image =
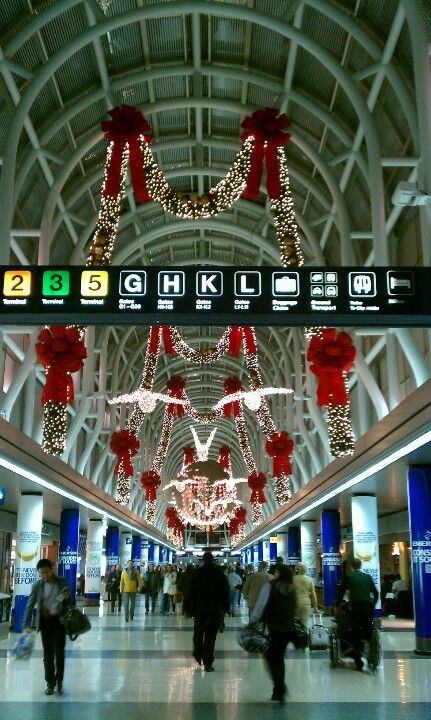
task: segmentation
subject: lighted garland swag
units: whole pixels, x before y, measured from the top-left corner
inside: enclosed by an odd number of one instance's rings
[[[111,120],[101,124],[109,144],[99,217],[87,263],[91,268],[110,264],[124,192],[126,170],[129,162],[134,192],[141,203],[151,199],[158,200],[166,211],[188,219],[208,217],[228,208],[241,196],[255,200],[259,191],[264,163],[266,167],[266,185],[280,247],[281,263],[284,267],[303,265],[290,191],[288,173],[283,149],[291,136],[285,131],[290,122],[285,114],[279,115],[275,109],[268,108],[258,111],[243,121],[244,132],[241,138],[243,145],[226,177],[204,196],[174,192],[158,167],[150,148],[152,138],[150,127],[140,112],[127,105],[110,111]],[[48,453],[59,454],[64,448],[66,415],[65,409],[71,397],[59,400],[55,392],[50,393],[45,389],[43,403],[45,407],[44,446]],[[124,472],[124,462],[118,462],[119,482],[117,491],[120,502],[128,501],[128,493],[120,488],[127,476]],[[262,401],[259,422],[269,431],[275,432],[266,403]],[[131,435],[139,429],[140,410],[135,407],[128,425]],[[239,331],[234,329],[230,334],[230,350],[235,357],[239,351]],[[348,399],[341,404],[335,399],[327,404],[328,411],[340,404],[348,407]],[[219,354],[216,349],[203,352],[210,361]],[[148,375],[149,365],[146,361],[143,376]],[[62,429],[59,435],[58,420],[62,419]],[[184,345],[182,339],[177,337],[177,345]],[[250,372],[251,386],[255,385],[253,376]],[[77,369],[67,369],[68,376]],[[201,361],[202,354],[196,353]]]

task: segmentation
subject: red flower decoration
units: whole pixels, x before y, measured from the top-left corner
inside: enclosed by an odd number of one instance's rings
[[[168,381],[167,384],[167,388],[171,397],[179,399],[183,398],[185,389],[186,383],[185,379],[180,376],[173,375]],[[167,405],[168,413],[174,417],[178,418],[184,416],[184,406],[182,405],[172,403]]]
[[[230,395],[242,391],[242,386],[239,378],[235,377],[230,377],[225,380],[224,385],[224,389],[225,395]],[[223,406],[223,415],[227,418],[231,416],[232,411],[235,418],[239,415],[240,411],[240,402],[236,400],[235,401],[227,403]]]
[[[38,335],[38,342],[35,347],[38,360],[47,370],[47,376],[45,385],[41,398],[42,406],[49,402],[67,404],[73,402],[74,396],[73,385],[70,374],[79,371],[83,366],[83,361],[87,356],[85,345],[76,327],[54,326],[50,328],[44,328]]]
[[[250,498],[250,504],[257,502],[261,504],[265,503],[266,500],[264,492],[264,488],[266,485],[267,481],[264,473],[255,471],[253,471],[248,477],[248,485],[252,492]]]
[[[245,339],[247,352],[254,354],[257,352],[253,333],[251,327],[247,326],[232,326],[229,337],[229,352],[234,357],[238,357],[241,347],[241,342],[243,335]]]
[[[140,202],[147,202],[150,197],[147,189],[139,138],[143,136],[146,143],[150,143],[152,139],[150,127],[141,112],[130,106],[125,105],[111,109],[108,113],[113,120],[101,122],[101,127],[105,134],[105,138],[113,144],[109,166],[103,192],[104,196],[116,197],[120,190],[122,157],[127,143],[129,147],[129,160],[133,189]]]
[[[290,460],[291,453],[293,452],[294,444],[287,432],[283,431],[281,432],[270,435],[266,443],[266,451],[273,459],[273,477],[279,477],[282,475],[290,475],[292,471]]]
[[[145,491],[145,500],[148,501],[156,500],[156,492],[161,483],[161,479],[157,472],[151,470],[143,473],[141,477],[140,482],[142,487]]]
[[[350,337],[346,332],[342,331],[338,333],[335,328],[324,328],[321,332],[321,336],[313,336],[309,344],[307,355],[307,360],[312,363],[309,369],[318,377],[317,396],[317,402],[320,407],[330,404],[337,405],[347,405],[348,397],[342,372],[348,372],[351,368],[356,356],[356,350]]]
[[[221,466],[226,470],[230,469],[229,468],[229,465],[231,452],[231,448],[228,446],[223,446],[219,448],[219,456],[218,461]]]
[[[122,463],[124,468],[125,477],[129,477],[133,476],[133,467],[130,459],[135,456],[140,446],[140,443],[134,434],[127,430],[121,430],[113,433],[110,443],[110,449],[117,457],[117,461],[114,470],[114,474],[117,476]]]
[[[278,147],[285,146],[290,139],[291,135],[285,131],[291,122],[285,114],[279,115],[277,110],[273,108],[265,108],[254,113],[240,124],[245,130],[241,137],[243,142],[251,136],[255,138],[252,151],[250,169],[246,187],[243,194],[247,198],[254,200],[257,198],[263,169],[263,160],[266,160],[267,177],[266,182],[268,195],[272,200],[280,197],[281,188],[277,152]]]

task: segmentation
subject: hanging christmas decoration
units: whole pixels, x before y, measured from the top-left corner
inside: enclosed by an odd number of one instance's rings
[[[251,157],[250,170],[243,196],[249,199],[256,200],[258,195],[262,176],[264,159],[266,164],[266,185],[269,199],[276,199],[280,198],[281,186],[278,158],[278,148],[284,146],[289,142],[291,135],[285,131],[289,124],[289,120],[285,114],[279,115],[277,110],[273,108],[266,108],[262,110],[258,110],[249,117],[245,118],[241,125],[245,131],[240,138],[243,142],[253,137],[253,148]]]
[[[257,352],[255,338],[252,328],[249,326],[234,326],[230,328],[229,343],[229,352],[234,357],[238,357],[240,352],[243,337],[246,345],[247,352],[255,354]]]
[[[85,345],[76,327],[54,326],[46,327],[40,331],[35,348],[38,361],[43,365],[47,372],[46,382],[42,393],[41,400],[42,406],[49,402],[53,404],[68,404],[74,401],[74,394],[71,374],[83,368],[83,361],[87,356]]]
[[[183,377],[174,375],[167,381],[167,387],[170,397],[179,400],[183,400],[185,396],[184,392],[186,383]],[[183,417],[184,413],[184,406],[181,404],[170,403],[167,407],[167,412],[175,418]]]
[[[307,360],[312,363],[309,368],[316,376],[318,380],[317,395],[317,402],[319,406],[334,405],[347,405],[348,399],[343,374],[350,370],[356,356],[356,350],[349,335],[343,331],[337,333],[336,328],[323,328],[319,336],[315,335],[310,339],[307,355]]]
[[[110,142],[110,158],[106,181],[103,190],[104,196],[116,198],[120,192],[121,176],[121,169],[124,151],[128,146],[131,178],[134,191],[137,198],[142,204],[150,199],[147,188],[141,152],[141,142],[150,143],[152,139],[150,132],[150,127],[141,113],[131,106],[124,105],[120,107],[116,107],[107,112],[111,120],[102,122],[101,127],[105,134],[105,138]]]
[[[290,458],[294,448],[294,444],[287,432],[283,431],[279,433],[273,433],[268,439],[266,445],[266,451],[273,459],[273,477],[280,477],[283,475],[290,475],[292,471],[291,467]]]
[[[228,377],[224,382],[224,390],[225,394],[230,399],[223,405],[223,413],[224,417],[229,418],[233,412],[234,417],[238,416],[241,408],[239,400],[231,400],[230,396],[243,390],[240,380],[236,377]]]
[[[228,472],[230,468],[231,458],[231,450],[229,446],[223,446],[219,448],[219,454],[218,461],[221,466]]]
[[[161,479],[157,472],[151,470],[149,471],[143,472],[140,481],[140,483],[145,492],[145,497],[146,501],[155,501],[156,499],[157,490],[161,483]]]
[[[195,456],[194,449],[190,446],[186,446],[188,447],[183,448],[183,467],[185,467],[189,465],[194,462]]]
[[[133,467],[130,459],[137,454],[140,444],[136,436],[127,430],[120,430],[113,433],[110,443],[110,449],[117,457],[114,473],[117,476],[122,466],[124,475],[127,478],[133,476]]]

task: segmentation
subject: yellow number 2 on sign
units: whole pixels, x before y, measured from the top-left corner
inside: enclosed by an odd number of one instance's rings
[[[88,271],[83,271],[81,275],[81,297],[105,297],[108,293],[108,271],[94,271],[90,270]]]
[[[4,272],[3,293],[4,297],[28,297],[31,292],[31,271],[22,270],[16,271],[13,270]]]

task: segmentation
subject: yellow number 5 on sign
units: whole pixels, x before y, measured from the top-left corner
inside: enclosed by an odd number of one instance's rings
[[[81,296],[86,297],[105,297],[108,293],[108,271],[97,271],[89,270],[81,272]]]

